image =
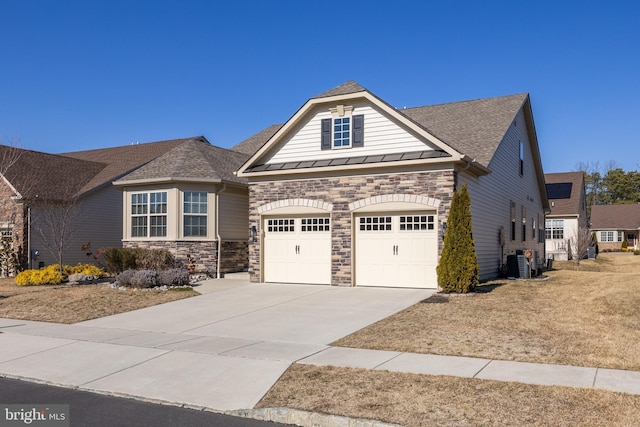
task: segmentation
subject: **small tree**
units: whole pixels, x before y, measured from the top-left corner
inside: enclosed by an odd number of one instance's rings
[[[598,256],[599,252],[599,247],[597,237],[597,233],[594,231],[592,234],[592,240],[593,244],[595,247],[595,255]]]
[[[579,270],[581,260],[587,257],[589,249],[595,245],[594,237],[586,226],[577,226],[576,233],[570,240],[569,244],[575,252],[575,258],[576,269]]]
[[[454,193],[448,219],[442,254],[437,269],[439,287],[445,292],[466,293],[474,290],[479,281],[479,271],[472,233],[472,222],[470,206],[470,196],[465,183],[459,192]]]

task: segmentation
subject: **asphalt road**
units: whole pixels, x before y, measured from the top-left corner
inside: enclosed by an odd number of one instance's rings
[[[178,426],[182,427],[197,426],[252,427],[262,426],[266,427],[283,426],[286,425],[230,416],[226,415],[171,406],[154,404],[135,400],[103,395],[82,391],[4,378],[0,378],[0,404],[69,404],[70,425],[77,427],[89,426],[96,427],[111,427],[115,426],[126,427],[150,426],[159,427]]]

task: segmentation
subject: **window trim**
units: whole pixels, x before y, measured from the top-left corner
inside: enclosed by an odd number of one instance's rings
[[[145,239],[166,238],[168,234],[168,191],[137,191],[129,193],[130,211],[129,215],[130,221],[129,233],[131,239]],[[153,196],[160,195],[160,201],[156,200]],[[139,234],[144,228],[144,235]],[[142,209],[142,213],[137,211]]]
[[[208,198],[209,194],[207,191],[183,190],[181,193],[181,201],[182,227],[181,231],[184,238],[208,238],[209,234],[209,229],[208,225],[209,217],[209,202]],[[191,233],[187,234],[187,228],[192,229],[201,229],[203,226],[202,224],[196,226],[192,225],[187,226],[186,222],[188,218],[195,218],[204,219],[204,234],[193,234]],[[191,206],[197,206],[201,207],[204,206],[204,212],[193,212],[193,208],[189,209],[191,211],[187,213],[187,203]],[[199,198],[196,202],[192,201],[187,202],[187,196],[188,195],[198,194]],[[204,203],[202,200],[201,196],[204,196]]]
[[[337,150],[355,148],[364,146],[364,114],[353,114],[354,106],[337,105],[336,107],[329,109],[332,118],[321,119],[321,150]],[[335,129],[337,120],[343,120],[349,118],[349,130],[340,133],[347,133],[348,137],[348,143],[343,145],[336,146],[336,133]],[[340,126],[345,125],[341,123]]]
[[[519,141],[519,170],[520,176],[524,176],[524,145],[522,141]]]
[[[564,240],[564,219],[545,219],[545,240]]]
[[[510,209],[511,221],[510,238],[511,242],[516,240],[516,204],[514,201],[510,201]]]

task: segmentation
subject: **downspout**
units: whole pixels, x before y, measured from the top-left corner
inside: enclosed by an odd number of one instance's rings
[[[222,241],[220,233],[220,229],[219,224],[220,224],[219,217],[220,196],[226,189],[227,184],[224,183],[222,189],[216,192],[216,235],[218,242],[217,261],[216,278],[220,280],[221,261]]]

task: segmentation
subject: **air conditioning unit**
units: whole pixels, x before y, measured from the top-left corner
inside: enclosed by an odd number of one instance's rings
[[[530,271],[528,261],[525,255],[517,255],[518,261],[519,273],[519,277],[522,278],[530,278]]]

